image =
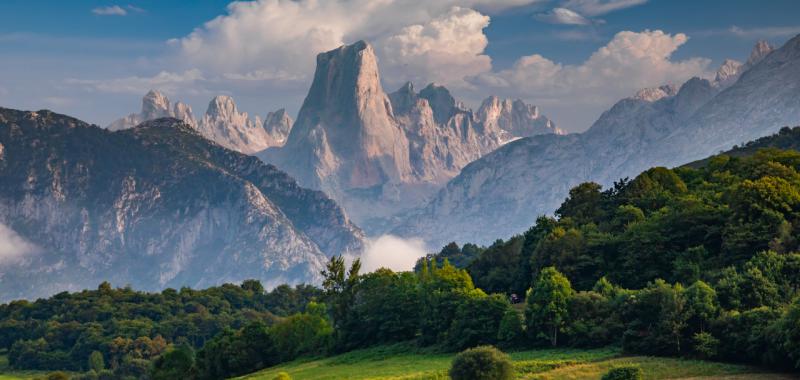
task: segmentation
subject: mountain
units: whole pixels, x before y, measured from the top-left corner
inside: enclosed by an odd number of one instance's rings
[[[0,222],[40,249],[13,262],[0,261],[0,292],[4,299],[41,296],[63,290],[93,287],[103,280],[150,290],[188,285],[196,287],[255,278],[267,284],[315,282],[328,256],[359,253],[363,247],[363,233],[351,223],[338,205],[321,192],[301,188],[290,176],[254,157],[228,150],[204,138],[191,126],[174,118],[160,118],[129,129],[113,132],[50,111],[26,112],[0,108]]]
[[[174,117],[182,120],[192,126],[196,126],[196,121],[193,115],[191,107],[185,103],[177,102],[172,108],[170,100],[162,93],[151,89],[142,99],[142,106],[140,114],[134,113],[113,122],[106,128],[113,131],[132,128],[146,121],[166,117]]]
[[[198,121],[193,115],[191,107],[181,102],[175,103],[174,107],[170,107],[170,101],[165,95],[152,89],[143,98],[142,111],[114,121],[107,128],[111,130],[119,130],[132,128],[143,122],[163,117],[172,117],[182,120],[197,130],[205,137],[227,148],[247,154],[251,154],[273,146],[279,146],[284,143],[292,125],[292,121],[283,108],[269,113],[263,123],[258,116],[251,119],[247,113],[239,111],[233,99],[228,96],[217,96],[210,101],[206,113]]]
[[[417,94],[410,82],[390,94],[384,93],[373,48],[363,40],[318,55],[314,79],[285,145],[268,149],[257,156],[285,170],[303,185],[322,190],[337,200],[360,225],[367,226],[373,232],[379,231],[394,215],[423,202],[467,164],[514,138],[535,134],[559,132],[553,123],[539,113],[538,108],[516,101],[487,100],[480,114],[476,115],[455,99],[445,87],[430,83]]]
[[[408,213],[394,230],[396,234],[423,238],[431,244],[439,245],[452,241],[487,243],[496,238],[521,232],[534,223],[536,216],[552,213],[566,196],[570,188],[583,182],[592,181],[608,186],[620,178],[631,176],[653,166],[674,166],[710,155],[737,144],[773,133],[783,126],[800,123],[800,35],[773,52],[767,43],[758,43],[746,64],[738,66],[726,61],[714,81],[694,77],[679,87],[665,86],[641,91],[634,96],[620,101],[607,111],[584,133],[561,136],[552,134],[526,138],[509,143],[465,167],[459,175],[451,180],[426,206]]]

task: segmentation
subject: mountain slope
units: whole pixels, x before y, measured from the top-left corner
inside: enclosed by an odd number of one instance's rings
[[[256,158],[229,151],[203,138],[195,129],[175,119],[158,119],[124,131],[111,132],[50,111],[30,112],[0,109],[0,212],[0,222],[38,246],[38,251],[10,262],[0,262],[0,293],[6,298],[39,296],[60,290],[93,287],[102,280],[149,289],[187,285],[203,286],[255,277],[267,283],[317,281],[327,255],[361,252],[364,237],[335,203],[320,192],[300,188],[291,177]]]
[[[427,206],[407,215],[395,232],[401,235],[424,237],[429,243],[439,245],[451,240],[487,243],[492,239],[520,232],[532,224],[538,215],[548,214],[555,210],[570,188],[582,182],[593,181],[607,186],[620,178],[633,175],[651,166],[673,166],[704,157],[737,144],[775,132],[782,126],[797,124],[800,119],[800,35],[772,53],[764,44],[757,45],[743,73],[735,73],[737,79],[732,85],[695,78],[685,83],[677,90],[667,87],[640,92],[637,96],[622,100],[600,117],[590,129],[581,134],[562,136],[553,135],[535,136],[510,143],[467,166],[437,194]]]

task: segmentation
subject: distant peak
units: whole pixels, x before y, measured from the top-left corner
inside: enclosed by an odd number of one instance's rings
[[[208,108],[206,112],[207,115],[228,118],[239,113],[236,105],[232,97],[225,95],[218,95],[213,98],[210,102]]]
[[[725,85],[730,83],[736,79],[741,74],[741,70],[743,66],[743,63],[730,59],[726,59],[723,63],[717,70],[715,75],[714,82],[718,84]]]
[[[142,114],[145,119],[154,119],[154,118],[171,116],[170,101],[164,94],[156,90],[151,90],[142,98]]]
[[[759,40],[755,45],[752,50],[750,55],[747,61],[747,66],[752,66],[760,61],[770,53],[774,50],[774,47],[765,40]]]
[[[678,90],[676,86],[672,84],[668,84],[657,87],[647,88],[639,90],[632,98],[635,99],[644,101],[649,102],[654,102],[663,98],[671,97],[677,94]]]

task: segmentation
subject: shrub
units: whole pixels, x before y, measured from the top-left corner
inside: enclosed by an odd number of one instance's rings
[[[692,341],[693,345],[693,350],[696,356],[701,359],[710,359],[717,356],[720,341],[708,332],[694,334]]]
[[[621,366],[612,369],[602,376],[602,380],[639,380],[643,379],[643,372],[641,368],[637,366]]]
[[[514,371],[512,363],[506,354],[491,346],[481,346],[474,348],[465,350],[457,355],[454,359],[449,374],[452,380],[481,380],[485,379],[504,380],[509,380],[514,378]]]
[[[277,376],[272,379],[275,380],[291,380],[291,378],[289,374],[285,372],[280,372]]]
[[[97,372],[105,369],[104,358],[102,353],[98,351],[93,351],[90,355],[88,361],[88,368]]]

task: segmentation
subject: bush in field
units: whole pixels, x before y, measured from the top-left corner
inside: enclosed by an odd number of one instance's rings
[[[612,369],[602,376],[602,380],[639,380],[643,379],[643,372],[641,368],[637,366],[620,366]]]
[[[284,372],[280,372],[277,376],[272,379],[275,380],[292,380],[292,379],[288,373]]]
[[[514,372],[512,363],[506,354],[491,346],[481,346],[474,348],[465,350],[457,355],[453,361],[449,374],[452,380],[481,380],[485,379],[504,380],[509,380],[514,378]]]

